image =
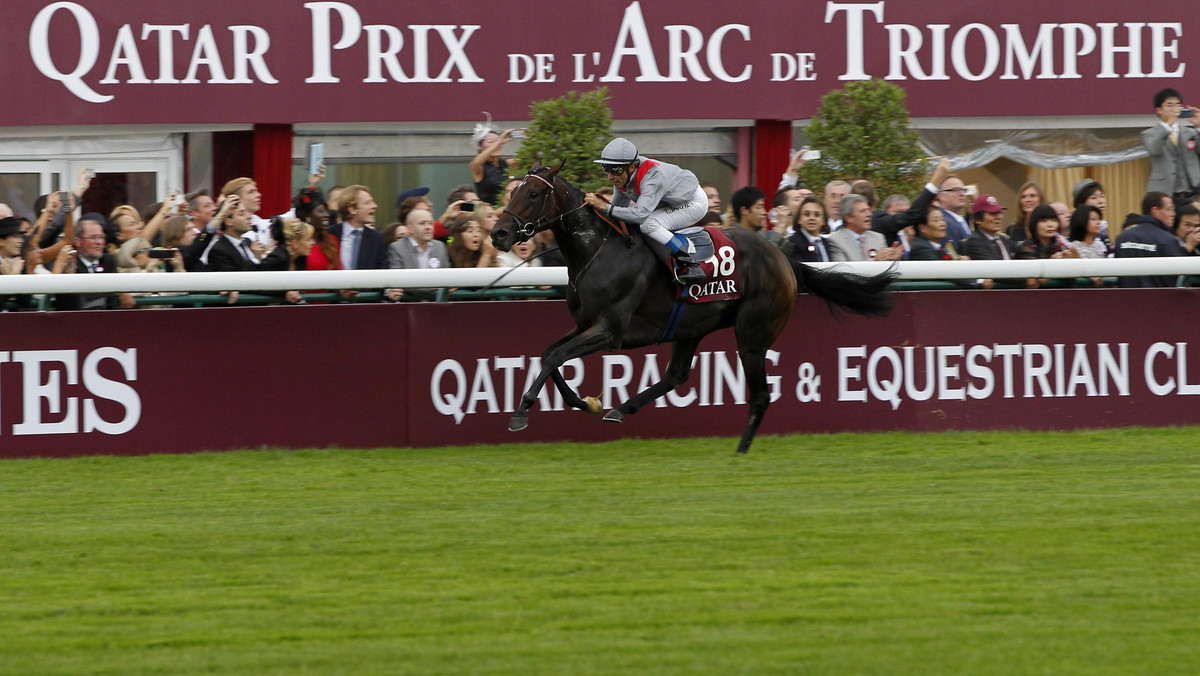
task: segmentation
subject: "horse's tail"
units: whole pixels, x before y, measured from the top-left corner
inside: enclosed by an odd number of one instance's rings
[[[811,292],[826,301],[832,311],[841,308],[858,314],[872,316],[887,316],[893,305],[889,290],[890,284],[900,276],[893,266],[873,277],[840,271],[835,268],[821,269],[794,261],[790,261],[797,280],[799,292]]]

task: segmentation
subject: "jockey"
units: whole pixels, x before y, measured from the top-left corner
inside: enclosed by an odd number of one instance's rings
[[[708,211],[708,198],[693,173],[678,166],[639,155],[635,146],[626,139],[618,137],[607,144],[596,163],[601,164],[615,190],[611,204],[593,193],[586,193],[585,201],[598,210],[624,222],[637,225],[647,237],[668,247],[675,259],[684,269],[679,275],[679,282],[685,285],[703,282],[706,275],[691,255],[694,249],[688,240],[674,231],[695,225]]]

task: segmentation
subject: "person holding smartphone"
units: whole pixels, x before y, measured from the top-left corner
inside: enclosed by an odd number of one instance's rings
[[[1182,97],[1177,90],[1168,88],[1157,93],[1153,101],[1158,122],[1141,133],[1141,142],[1149,154],[1151,162],[1151,171],[1147,184],[1147,192],[1163,192],[1180,201],[1194,197],[1200,189],[1200,149],[1200,134],[1195,126],[1195,109],[1184,105]]]

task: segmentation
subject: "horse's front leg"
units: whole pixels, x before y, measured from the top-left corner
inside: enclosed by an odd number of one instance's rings
[[[602,349],[615,347],[618,341],[614,332],[604,324],[597,324],[574,336],[570,336],[565,342],[561,341],[546,352],[543,357],[542,368],[536,379],[522,398],[519,405],[512,415],[508,427],[509,431],[519,431],[528,426],[528,410],[537,399],[538,394],[544,386],[546,379],[556,374],[561,379],[558,370],[566,361],[588,355]],[[559,390],[568,389],[564,380]],[[580,400],[585,410],[588,405]],[[577,393],[574,398],[578,400]]]
[[[663,378],[657,382],[607,413],[602,419],[607,422],[624,422],[626,415],[635,413],[641,408],[686,382],[690,374],[692,359],[700,342],[700,338],[690,338],[686,340],[677,341],[674,345],[672,355]]]
[[[570,407],[596,414],[602,412],[600,401],[596,397],[581,398],[578,393],[569,386],[561,373],[561,369],[556,369],[551,372],[550,376],[557,389],[563,397],[564,404]],[[543,364],[552,351],[579,334],[580,330],[577,326],[565,336],[549,346],[542,353]]]

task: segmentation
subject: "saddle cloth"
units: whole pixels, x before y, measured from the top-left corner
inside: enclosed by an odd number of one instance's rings
[[[709,226],[705,227],[693,226],[675,232],[687,238],[691,244],[689,252],[708,276],[704,283],[680,287],[679,293],[685,298],[688,303],[695,304],[723,300],[739,299],[741,290],[740,272],[737,268],[737,247],[720,229]],[[678,266],[673,265],[673,272],[678,280]]]

